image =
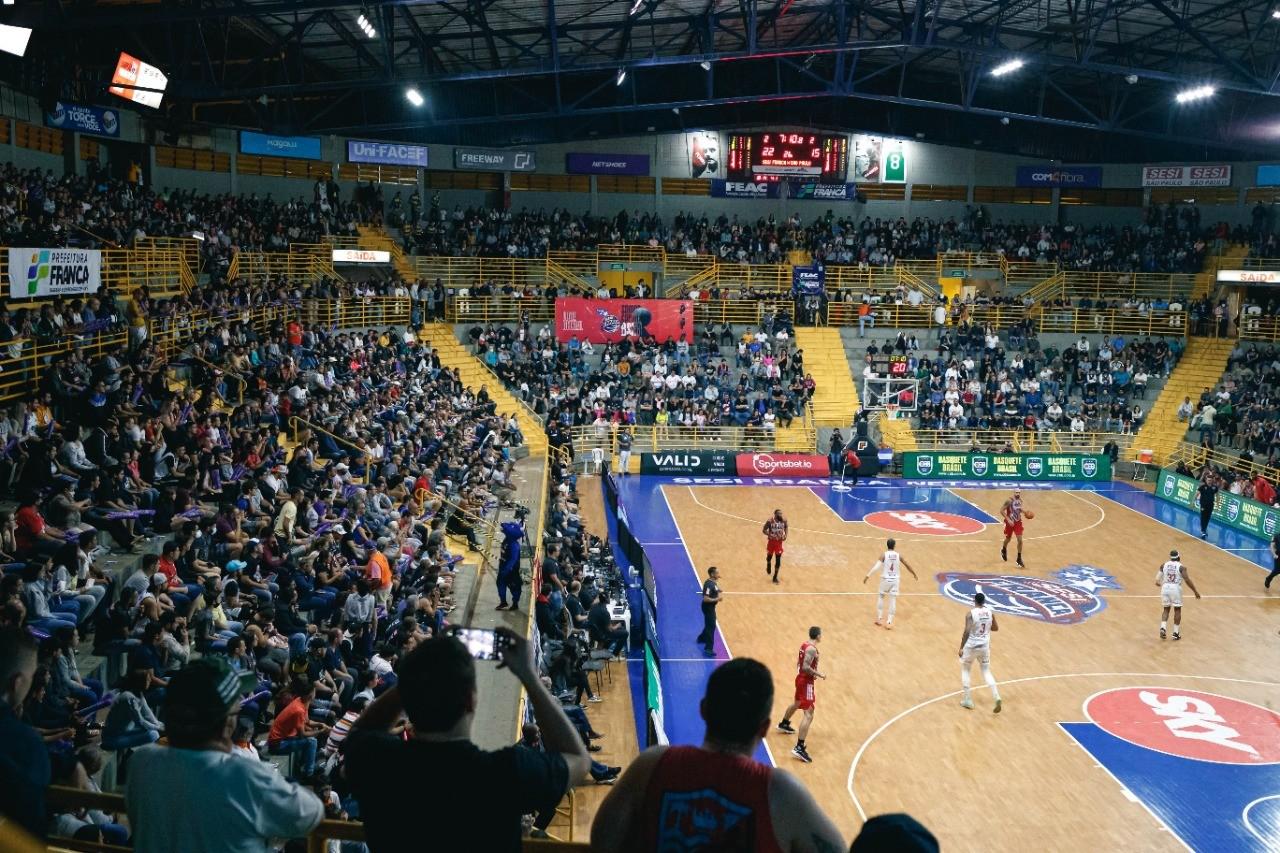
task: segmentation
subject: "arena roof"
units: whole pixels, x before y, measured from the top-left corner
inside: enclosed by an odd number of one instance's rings
[[[924,0],[369,0],[363,3],[335,0],[103,0],[3,8],[0,20],[36,29],[26,61],[6,57],[0,73],[21,87],[51,96],[102,100],[120,49],[165,70],[171,85],[159,117],[175,132],[194,124],[225,124],[289,133],[331,133],[424,141],[499,144],[566,140],[688,128],[740,127],[777,123],[872,131],[1078,161],[1268,156],[1280,139],[1280,0]],[[1176,104],[1176,92],[1209,83],[1218,95],[1196,103]],[[989,71],[1012,58],[1025,63],[1018,71],[996,78]],[[403,96],[410,84],[420,89],[427,103],[417,110]],[[376,33],[370,38],[356,21],[362,13]]]

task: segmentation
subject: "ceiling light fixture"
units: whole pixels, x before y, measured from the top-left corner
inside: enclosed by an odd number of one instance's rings
[[[699,63],[702,70],[707,71],[711,70],[711,62],[705,60]]]
[[[357,23],[360,28],[368,38],[373,39],[377,37],[377,32],[365,14],[362,13],[357,16]]]
[[[627,75],[627,70],[624,68],[620,68],[617,73],[615,85],[620,86],[624,83]]]
[[[640,11],[644,4],[645,0],[635,0],[629,11],[628,16],[634,16]]]
[[[1024,61],[1020,59],[1016,58],[1000,64],[991,69],[990,74],[995,77],[1000,77],[1021,69],[1024,65]]]
[[[1184,90],[1176,94],[1176,102],[1182,104],[1202,100],[1213,97],[1216,93],[1215,87],[1208,85],[1204,85]]]
[[[425,102],[423,95],[415,87],[411,87],[405,90],[405,98],[415,107],[422,107]]]

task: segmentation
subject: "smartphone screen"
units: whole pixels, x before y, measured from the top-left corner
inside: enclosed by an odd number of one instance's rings
[[[459,627],[454,627],[453,633],[466,647],[474,659],[481,660],[498,660],[498,638],[495,631],[490,629]]]

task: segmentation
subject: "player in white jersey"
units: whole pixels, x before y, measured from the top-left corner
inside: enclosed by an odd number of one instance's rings
[[[969,709],[974,708],[970,693],[970,673],[972,664],[975,659],[979,662],[981,672],[986,683],[990,687],[995,702],[993,712],[999,714],[1002,708],[1002,703],[996,681],[990,670],[990,634],[998,630],[998,624],[994,613],[985,604],[985,595],[979,591],[974,598],[974,606],[967,615],[959,653],[962,667],[962,686],[963,690],[962,707]]]
[[[1181,563],[1179,552],[1173,549],[1170,553],[1170,559],[1163,564],[1157,574],[1156,585],[1161,587],[1161,596],[1163,608],[1160,630],[1160,638],[1165,640],[1168,616],[1171,608],[1174,614],[1173,640],[1180,640],[1180,631],[1182,600],[1182,586],[1184,581],[1198,600],[1201,596],[1188,574],[1185,566]]]
[[[882,625],[885,597],[889,597],[888,618],[885,627],[891,631],[896,610],[896,601],[899,591],[900,567],[907,569],[915,579],[919,579],[917,574],[895,549],[896,542],[893,538],[886,542],[887,548],[879,561],[872,567],[864,578],[864,585],[875,572],[881,571],[882,575],[879,587],[875,626]]]

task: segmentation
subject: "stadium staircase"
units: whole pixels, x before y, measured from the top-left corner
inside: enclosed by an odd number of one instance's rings
[[[1147,449],[1154,451],[1155,462],[1163,463],[1185,438],[1189,424],[1177,420],[1177,408],[1187,396],[1195,402],[1204,388],[1217,386],[1225,370],[1235,342],[1230,339],[1190,338],[1186,349],[1150,410],[1143,425],[1136,435],[1131,446],[1138,452]]]
[[[446,324],[433,323],[424,325],[419,331],[419,339],[425,343],[429,343],[439,354],[442,365],[448,368],[458,370],[463,384],[477,391],[484,385],[496,403],[498,413],[515,412],[530,455],[540,456],[547,447],[545,427],[541,419],[526,405],[507,390],[501,381],[482,361],[471,354],[456,338],[452,327]]]
[[[847,354],[839,329],[832,327],[797,327],[795,339],[796,348],[804,350],[804,363],[806,372],[812,375],[816,385],[812,403],[815,428],[828,427],[848,427],[860,406],[857,388],[851,373]]]
[[[1245,244],[1233,244],[1228,246],[1223,250],[1222,254],[1209,259],[1204,270],[1196,274],[1194,288],[1191,295],[1192,300],[1214,295],[1217,290],[1217,270],[1222,269],[1238,269],[1242,267],[1245,259],[1249,256],[1249,246]]]
[[[909,415],[904,415],[891,419],[882,415],[878,422],[882,441],[897,453],[918,450],[918,445],[914,431],[911,424]]]
[[[372,251],[389,251],[395,272],[404,280],[411,281],[417,277],[416,269],[414,265],[404,253],[400,245],[380,226],[359,224],[357,228],[359,245],[361,249]]]

